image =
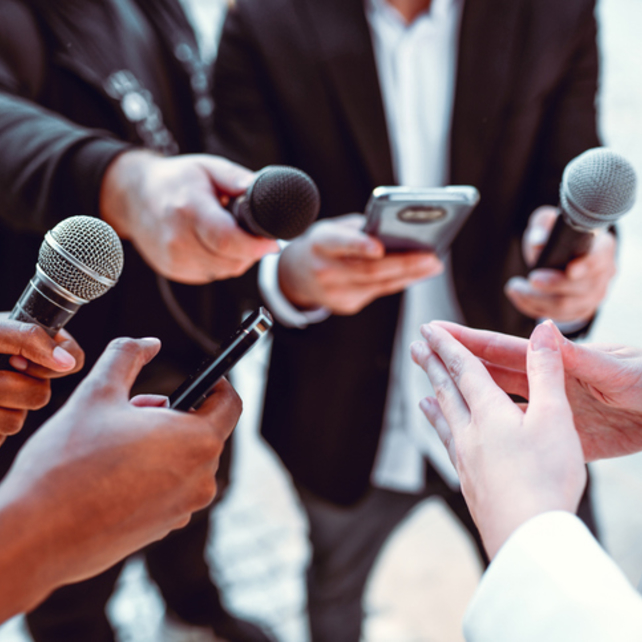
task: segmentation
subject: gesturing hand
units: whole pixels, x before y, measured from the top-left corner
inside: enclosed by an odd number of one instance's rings
[[[587,461],[630,454],[642,450],[642,349],[624,346],[601,344],[576,344],[564,338],[553,325],[551,329],[560,347],[566,375],[566,392],[573,411],[575,423]],[[455,324],[438,323],[472,352],[483,360],[497,382],[505,391],[528,398],[529,393],[526,372],[527,340],[502,334],[469,329]]]
[[[482,362],[439,325],[431,324],[421,329],[428,343],[416,342],[412,347],[413,358],[428,374],[438,399],[425,399],[420,406],[446,446],[461,479],[462,491],[491,558],[515,529],[535,515],[552,510],[576,511],[586,482],[586,475],[580,441],[574,428],[572,412],[564,392],[564,370],[560,351],[550,324],[538,325],[530,339],[527,356],[527,374],[530,387],[530,401],[525,411],[515,404],[495,383]]]
[[[241,275],[265,254],[279,251],[276,241],[250,235],[238,227],[233,217],[221,204],[221,200],[244,192],[255,176],[252,172],[223,158],[202,154],[164,158],[147,151],[131,151],[118,156],[108,169],[103,180],[100,201],[101,216],[124,238],[131,240],[148,264],[158,273],[179,282],[197,284]]]
[[[20,430],[26,418],[28,411],[42,408],[48,403],[51,393],[49,379],[77,372],[82,368],[84,361],[84,353],[70,335],[62,329],[53,339],[37,325],[8,320],[4,314],[0,316],[0,354],[12,355],[9,362],[14,370],[0,370],[0,445],[5,440],[6,436],[14,434]]]
[[[318,221],[310,227],[306,233],[289,244],[283,252],[279,262],[279,281],[282,292],[296,306],[303,309],[323,306],[340,315],[354,315],[377,298],[401,291],[413,283],[438,274],[443,270],[443,264],[433,253],[411,252],[386,254],[382,242],[362,232],[364,217],[358,213],[340,217]]]
[[[587,321],[592,318],[606,294],[608,286],[616,271],[615,257],[616,247],[615,237],[607,231],[603,231],[596,235],[589,253],[582,257],[571,261],[564,272],[550,269],[538,269],[531,272],[526,279],[522,277],[515,277],[509,280],[505,288],[506,295],[517,309],[530,318],[550,318],[560,322]],[[557,209],[549,206],[536,209],[531,216],[523,241],[523,254],[528,265],[534,265],[548,237],[557,217]]]

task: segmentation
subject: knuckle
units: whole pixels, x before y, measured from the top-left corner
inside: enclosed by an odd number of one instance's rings
[[[217,490],[217,484],[213,475],[206,475],[202,481],[197,486],[194,492],[193,499],[193,504],[199,508],[205,507],[210,504],[216,496]]]
[[[203,438],[199,449],[199,453],[203,460],[208,462],[217,459],[221,454],[223,450],[223,444],[218,437],[208,430]]]
[[[28,413],[27,410],[4,410],[0,412],[0,435],[8,436],[17,434],[22,429]]]
[[[463,361],[457,354],[449,360],[448,365],[448,371],[455,381],[460,381],[465,371],[465,367]]]
[[[36,410],[43,408],[48,404],[51,398],[51,387],[48,380],[40,380],[33,386],[31,391],[29,409]]]

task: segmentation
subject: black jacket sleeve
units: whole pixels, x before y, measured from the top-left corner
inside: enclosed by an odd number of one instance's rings
[[[129,148],[129,144],[116,140],[107,132],[82,128],[38,104],[38,96],[46,71],[45,47],[36,23],[30,13],[21,3],[8,1],[0,5],[0,220],[11,228],[41,232],[51,227],[62,218],[78,214],[97,215],[101,181],[107,167],[116,155]]]

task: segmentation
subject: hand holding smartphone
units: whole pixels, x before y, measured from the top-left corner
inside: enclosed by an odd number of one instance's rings
[[[215,356],[206,360],[197,371],[175,390],[169,398],[170,408],[185,411],[196,409],[207,397],[218,380],[229,372],[234,365],[238,362],[273,325],[272,317],[266,308],[261,307],[246,318],[234,334],[221,347],[219,353]]]
[[[479,194],[476,188],[471,186],[453,186],[434,188],[411,188],[396,186],[381,186],[374,189],[365,210],[366,217],[365,232],[380,239],[388,251],[428,251],[436,253],[440,258],[446,254],[452,242],[479,200]]]

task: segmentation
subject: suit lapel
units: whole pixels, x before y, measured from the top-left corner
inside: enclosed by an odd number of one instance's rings
[[[484,172],[489,168],[488,160],[500,129],[506,95],[510,88],[512,78],[511,67],[519,41],[517,21],[523,0],[465,0],[459,39],[460,44],[452,125],[451,150],[451,183],[481,185]]]
[[[384,109],[369,29],[361,0],[302,0],[303,13],[316,42],[317,50],[321,52],[321,58],[331,92],[335,94],[340,108],[347,122],[347,129],[354,140],[374,185],[386,185],[394,183],[391,155]]]

